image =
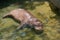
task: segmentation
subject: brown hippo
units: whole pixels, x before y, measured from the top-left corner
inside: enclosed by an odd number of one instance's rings
[[[43,30],[43,25],[41,21],[40,21],[28,11],[24,9],[17,9],[13,10],[7,14],[2,17],[11,16],[15,19],[21,22],[21,24],[18,28],[17,26],[17,30],[21,28],[23,25],[28,24],[32,26],[33,27],[34,25],[34,29],[37,30]]]

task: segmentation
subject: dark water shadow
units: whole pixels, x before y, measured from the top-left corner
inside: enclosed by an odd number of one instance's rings
[[[0,9],[7,7],[12,4],[18,5],[20,8],[29,9],[34,10],[32,9],[36,9],[34,8],[39,5],[43,5],[45,1],[46,1],[48,0],[22,0],[24,1],[20,0],[0,0]],[[32,3],[37,2],[40,4],[35,5]],[[28,5],[29,8],[25,7]],[[25,2],[27,1],[28,3]]]
[[[11,2],[12,0],[10,1],[10,0],[0,0],[0,9],[5,8],[5,7],[8,7],[9,5],[12,4],[12,2]],[[14,3],[14,2],[13,3]]]

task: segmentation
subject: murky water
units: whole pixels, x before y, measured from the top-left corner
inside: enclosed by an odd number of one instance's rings
[[[29,28],[25,28],[16,32],[14,32],[19,25],[19,23],[15,22],[12,18],[8,18],[2,19],[3,15],[8,13],[9,12],[14,9],[16,9],[20,6],[13,4],[12,4],[9,6],[2,9],[0,9],[0,40],[60,40],[60,30],[59,32],[60,28],[60,23],[58,19],[59,19],[59,16],[57,20],[56,18],[57,16],[56,15],[51,9],[48,2],[47,1],[43,1],[39,2],[35,1],[33,4],[35,5],[32,5],[36,7],[35,8],[34,7],[31,8],[34,8],[34,9],[33,10],[29,9],[30,3],[29,5],[27,1],[27,6],[26,7],[28,10],[29,11],[40,20],[42,21],[44,26],[44,30],[43,33],[38,32],[40,33],[38,33],[33,30]]]

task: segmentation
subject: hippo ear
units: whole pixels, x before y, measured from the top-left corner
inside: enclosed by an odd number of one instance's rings
[[[8,14],[5,15],[1,18],[5,18],[12,15],[8,13]]]

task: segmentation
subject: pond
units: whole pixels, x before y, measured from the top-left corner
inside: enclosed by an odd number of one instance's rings
[[[59,19],[60,21],[59,16],[56,15],[55,12],[53,12],[49,5],[49,2],[46,0],[42,0],[38,1],[40,0],[36,1],[36,0],[31,3],[28,1],[24,1],[25,3],[21,5],[20,4],[16,2],[17,3],[12,3],[5,7],[0,9],[0,40],[60,40],[60,23]],[[24,8],[31,12],[33,16],[34,15],[37,19],[41,20],[44,26],[43,27],[44,30],[41,34],[40,32],[38,33],[34,31],[34,30],[29,28],[25,28],[16,32],[14,32],[19,25],[19,23],[14,21],[12,18],[7,18],[3,19],[3,17],[2,19],[3,15],[7,14],[9,12],[14,9],[18,9],[16,8]]]

